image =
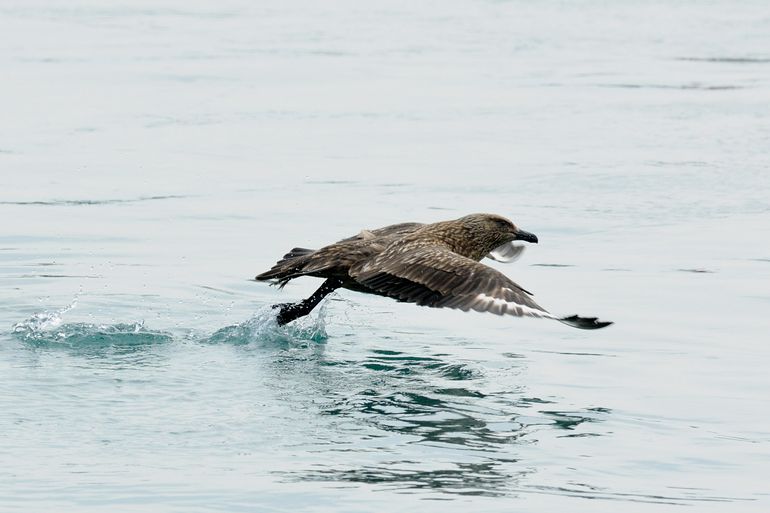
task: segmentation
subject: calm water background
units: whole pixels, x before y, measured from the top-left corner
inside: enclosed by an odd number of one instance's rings
[[[770,174],[770,6],[765,2],[355,2],[11,1],[0,2],[0,284],[0,511],[311,511],[322,512],[441,511],[767,511],[770,507]],[[292,283],[282,292],[248,280],[294,245],[316,247],[354,233],[398,221],[449,219],[477,210],[503,213],[541,238],[515,265],[498,266],[556,313],[598,315],[617,324],[599,332],[581,332],[556,323],[424,309],[342,291],[312,317],[285,329],[276,327],[266,304],[303,298],[319,284],[312,278]]]

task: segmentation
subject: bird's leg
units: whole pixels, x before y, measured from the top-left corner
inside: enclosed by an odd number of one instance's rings
[[[277,316],[277,321],[280,326],[284,325],[298,318],[309,314],[320,302],[324,297],[338,288],[342,285],[341,281],[335,278],[329,278],[309,297],[297,303],[285,303],[273,305],[272,308],[280,308],[279,312]]]

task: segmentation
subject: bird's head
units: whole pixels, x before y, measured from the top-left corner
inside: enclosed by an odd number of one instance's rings
[[[479,260],[501,246],[516,241],[524,241],[534,243],[538,242],[537,236],[519,228],[509,220],[499,215],[478,213],[465,216],[459,219],[463,226],[471,236],[474,242],[475,249],[478,253]]]

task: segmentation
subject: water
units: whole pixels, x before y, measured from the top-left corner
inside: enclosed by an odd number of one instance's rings
[[[765,2],[484,2],[282,3],[149,1],[113,2],[39,0],[1,4],[0,252],[0,511],[529,511],[768,511],[770,467],[768,309],[770,305],[770,168],[770,12]],[[513,265],[489,262],[535,293],[540,303],[558,313],[596,315],[617,323],[604,331],[584,332],[551,322],[428,310],[344,291],[332,296],[311,316],[285,328],[277,328],[268,305],[306,297],[319,284],[312,278],[291,283],[281,292],[250,280],[294,245],[313,247],[391,222],[447,220],[476,210],[504,214],[541,239]]]

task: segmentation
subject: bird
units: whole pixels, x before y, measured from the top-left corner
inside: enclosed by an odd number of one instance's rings
[[[614,324],[594,317],[556,316],[537,304],[530,293],[499,271],[480,262],[485,257],[502,262],[509,262],[518,258],[524,249],[522,242],[538,243],[537,236],[518,227],[507,218],[495,214],[475,213],[451,220],[425,224],[413,222],[395,224],[376,229],[367,230],[316,250],[296,247],[289,251],[270,269],[256,276],[255,281],[267,282],[282,289],[291,280],[304,276],[325,278],[324,282],[310,297],[295,303],[281,303],[271,306],[278,310],[277,323],[281,326],[308,314],[330,293],[339,288],[387,297],[421,306],[488,312],[499,315],[524,316],[549,319],[580,329],[598,329]]]

